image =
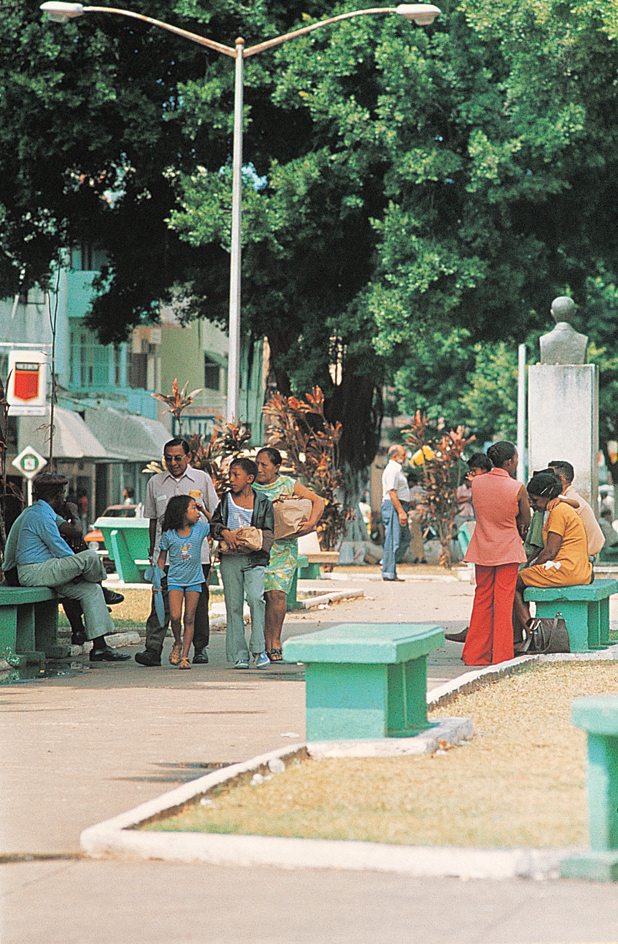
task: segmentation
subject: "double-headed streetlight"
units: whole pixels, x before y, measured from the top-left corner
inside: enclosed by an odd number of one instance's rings
[[[377,15],[394,13],[412,20],[418,25],[429,25],[441,13],[438,7],[428,4],[401,4],[395,7],[367,9],[341,14],[246,48],[243,38],[236,38],[235,47],[227,46],[207,38],[143,15],[128,10],[49,0],[40,6],[52,20],[61,22],[89,13],[115,14],[140,20],[155,25],[235,59],[236,63],[235,73],[233,155],[231,246],[229,314],[229,335],[227,417],[229,422],[238,417],[240,342],[241,263],[241,178],[242,156],[243,70],[244,59],[330,24],[363,15]]]

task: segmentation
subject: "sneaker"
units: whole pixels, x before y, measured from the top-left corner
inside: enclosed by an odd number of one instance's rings
[[[263,652],[259,654],[254,654],[255,664],[256,662],[256,667],[261,668],[270,665],[270,661],[269,657],[266,652]]]
[[[244,659],[240,659],[235,662],[234,667],[236,669],[247,669],[249,668],[249,664],[248,660]]]

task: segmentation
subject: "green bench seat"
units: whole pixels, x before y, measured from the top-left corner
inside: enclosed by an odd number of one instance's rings
[[[587,785],[590,850],[571,855],[561,863],[562,876],[570,878],[609,881],[618,881],[618,696],[599,696],[575,699],[572,708],[572,720],[576,726],[587,731]]]
[[[306,724],[308,741],[369,739],[391,737],[410,737],[432,726],[427,719],[427,654],[444,645],[444,632],[441,626],[421,624],[344,624],[313,633],[287,639],[283,644],[283,654],[286,661],[301,662],[306,665]]]
[[[610,579],[596,579],[592,584],[566,587],[538,588],[529,586],[524,592],[524,600],[536,602],[536,616],[553,618],[558,612],[563,615],[566,623],[572,652],[586,652],[607,648],[609,644],[609,597],[618,591],[618,580]]]
[[[67,645],[58,645],[57,637],[58,623],[58,596],[54,590],[44,587],[27,588],[2,586],[0,590],[0,658],[4,658],[12,667],[44,662],[46,658],[64,658],[70,653]]]

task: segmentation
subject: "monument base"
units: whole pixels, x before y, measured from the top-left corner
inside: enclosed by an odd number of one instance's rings
[[[556,365],[539,364],[528,367],[528,411],[529,475],[546,468],[551,460],[564,460],[570,462],[575,470],[574,488],[596,509],[598,488],[598,367],[592,364],[572,365]]]

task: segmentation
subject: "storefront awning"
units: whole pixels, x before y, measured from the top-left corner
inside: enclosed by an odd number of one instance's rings
[[[55,407],[54,412],[53,454],[55,459],[80,459],[101,461],[109,458],[106,448],[91,431],[79,414],[60,407]],[[29,446],[33,448],[45,458],[49,458],[50,420],[50,410],[48,406],[46,416],[19,416],[18,433],[18,452]]]
[[[165,443],[171,438],[171,434],[161,422],[138,415],[126,413],[112,408],[99,407],[85,409],[85,423],[104,448],[110,461],[148,462],[155,460],[161,460]]]

